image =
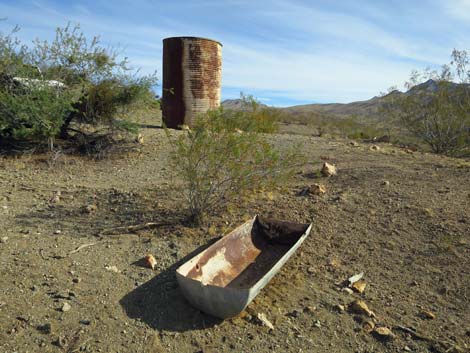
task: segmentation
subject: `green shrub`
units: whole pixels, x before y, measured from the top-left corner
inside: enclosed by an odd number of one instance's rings
[[[235,129],[239,129],[243,131],[252,131],[264,133],[276,133],[279,129],[279,123],[281,115],[280,111],[277,109],[264,106],[261,106],[259,102],[251,96],[246,96],[241,94],[240,99],[241,97],[243,109],[241,110],[231,110],[229,109],[216,111],[215,114],[223,114],[226,120],[225,124],[227,128]]]
[[[469,155],[470,151],[470,71],[468,67],[470,60],[468,52],[455,50],[452,54],[453,59],[450,65],[445,65],[440,72],[426,70],[422,72],[415,71],[406,85],[410,89],[406,94],[394,95],[388,95],[384,108],[391,118],[400,123],[417,138],[429,145],[433,152],[456,156]],[[430,79],[434,81],[428,81],[428,85],[421,86],[420,83]]]
[[[184,182],[185,193],[187,198],[187,206],[191,220],[197,224],[203,222],[207,216],[224,208],[229,202],[240,201],[241,197],[251,190],[267,187],[285,182],[292,173],[293,163],[300,160],[291,152],[282,153],[276,150],[269,144],[264,135],[252,130],[241,132],[234,129],[237,124],[232,120],[227,118],[223,110],[217,110],[207,114],[204,118],[198,120],[198,124],[192,129],[179,135],[177,139],[171,139],[175,148],[172,157],[175,169]],[[251,116],[249,112],[245,117],[238,115],[237,123]]]
[[[118,130],[135,131],[136,125],[125,121],[128,112],[136,106],[153,105],[155,100],[151,89],[156,83],[156,75],[138,76],[129,69],[127,59],[120,60],[117,50],[101,47],[98,36],[88,40],[81,31],[79,26],[69,26],[57,29],[55,38],[51,42],[35,40],[30,48],[24,45],[15,37],[18,27],[8,34],[0,33],[0,137],[20,140],[31,139],[41,142],[48,140],[52,146],[53,139],[59,135],[63,138],[73,137],[68,133],[90,134],[96,127],[106,128],[111,135]]]

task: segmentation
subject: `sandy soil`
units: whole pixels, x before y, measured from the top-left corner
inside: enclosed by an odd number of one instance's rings
[[[370,144],[351,145],[348,141],[284,134],[271,136],[275,145],[286,146],[299,143],[309,162],[286,188],[257,193],[243,203],[216,217],[206,227],[192,228],[184,223],[184,201],[179,182],[172,172],[167,159],[170,149],[163,129],[147,128],[143,130],[145,141],[138,150],[116,158],[94,161],[79,157],[38,155],[0,158],[0,352],[401,352],[465,352],[470,346],[470,162],[416,152],[411,154],[387,144],[379,144],[379,150],[372,150]],[[174,272],[178,266],[216,239],[255,214],[314,224],[310,237],[241,316],[222,321],[201,313],[186,302],[179,290]],[[355,299],[362,299],[376,315],[375,324],[392,328],[393,338],[383,339],[362,329],[364,316],[348,312],[348,305]],[[104,229],[146,222],[161,222],[157,228],[111,235],[99,235]],[[368,286],[362,294],[344,292],[343,281],[362,271]],[[325,160],[338,166],[337,177],[321,178],[317,172]],[[323,195],[299,196],[299,192],[314,183],[323,183],[328,191]],[[143,266],[139,260],[147,254],[153,254],[157,260],[155,272]],[[275,327],[271,330],[256,319],[262,312]],[[416,330],[417,334],[403,332],[400,327]],[[436,316],[432,319],[426,316],[426,311]]]

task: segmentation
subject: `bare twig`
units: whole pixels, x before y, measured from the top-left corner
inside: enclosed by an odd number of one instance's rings
[[[69,252],[69,255],[76,253],[85,248],[96,245],[97,244],[99,243],[97,242],[93,242],[95,243],[89,243],[83,244],[77,247],[76,249]]]
[[[105,235],[111,235],[127,233],[131,233],[146,229],[151,229],[167,225],[170,225],[170,223],[161,223],[150,222],[142,224],[127,226],[123,226],[112,228],[102,230],[99,234],[100,236]]]

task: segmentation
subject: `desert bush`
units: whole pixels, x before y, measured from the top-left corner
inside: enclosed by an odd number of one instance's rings
[[[271,107],[262,106],[253,96],[247,96],[242,93],[241,92],[240,97],[242,104],[243,110],[233,110],[227,109],[218,111],[217,114],[223,114],[225,119],[227,120],[226,125],[227,128],[238,129],[245,131],[251,131],[265,133],[274,133],[278,131],[281,114],[279,110]]]
[[[172,157],[177,174],[183,179],[190,220],[199,225],[207,216],[224,208],[230,202],[238,201],[249,191],[281,184],[287,181],[293,170],[294,163],[299,161],[294,152],[288,151],[282,153],[274,148],[267,140],[266,135],[253,130],[242,132],[238,130],[238,125],[226,117],[224,111],[220,109],[209,113],[198,121],[195,127],[170,140],[175,148]]]
[[[470,58],[467,52],[453,50],[451,65],[444,65],[440,72],[428,70],[422,72],[414,71],[406,85],[410,89],[406,94],[388,95],[385,105],[385,109],[393,119],[399,122],[415,136],[430,146],[431,150],[436,153],[458,156],[470,153],[470,70],[468,66]],[[428,79],[425,85],[420,84]]]
[[[29,47],[22,44],[15,36],[18,28],[7,34],[0,33],[0,137],[19,140],[32,139],[42,142],[46,139],[52,143],[55,137],[69,138],[77,134],[91,134],[94,127],[106,128],[111,135],[117,131],[135,131],[136,126],[125,120],[126,113],[136,105],[152,104],[154,99],[151,87],[157,83],[155,75],[141,76],[129,69],[127,59],[121,59],[116,49],[102,47],[98,37],[88,40],[81,31],[79,26],[68,26],[57,29],[55,39],[49,42],[37,40]]]

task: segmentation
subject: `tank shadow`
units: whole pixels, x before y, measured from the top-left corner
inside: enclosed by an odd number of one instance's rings
[[[198,248],[159,274],[149,281],[143,284],[127,294],[119,301],[128,316],[133,319],[138,319],[156,330],[163,330],[175,332],[182,332],[203,329],[212,327],[224,321],[203,313],[189,304],[184,297],[179,288],[175,273],[176,269],[191,258],[211,245],[219,239],[213,239],[208,243]]]

